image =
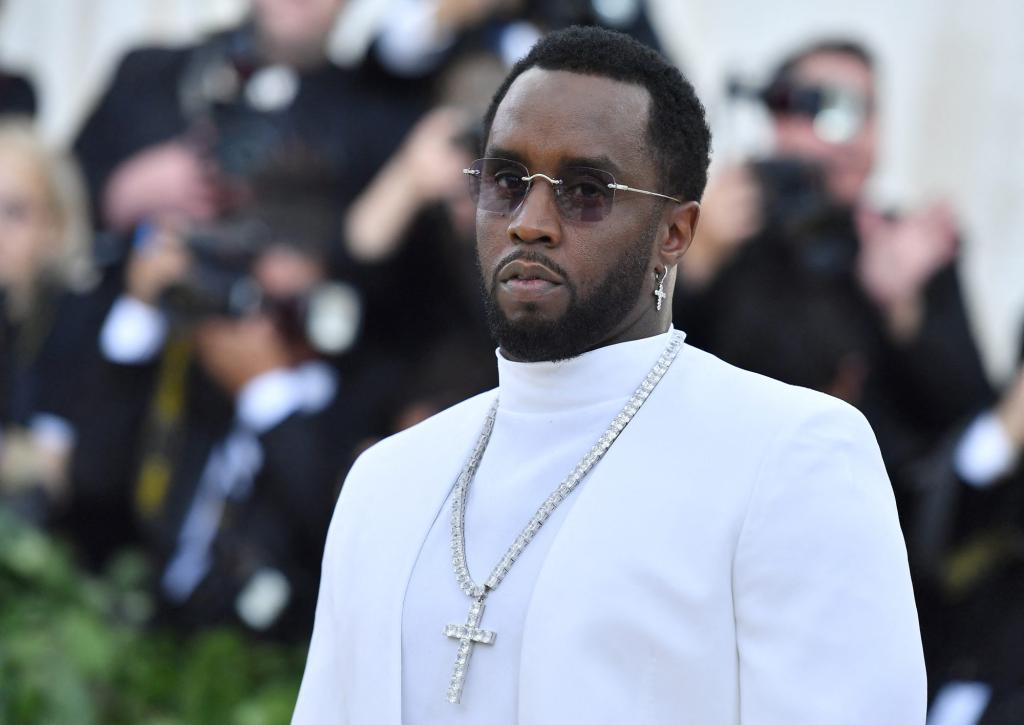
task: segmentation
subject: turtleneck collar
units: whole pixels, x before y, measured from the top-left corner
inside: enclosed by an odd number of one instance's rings
[[[566,360],[555,362],[514,362],[497,353],[499,379],[500,409],[520,413],[541,413],[588,406],[610,401],[629,398],[668,344],[669,331],[652,337],[605,346]]]

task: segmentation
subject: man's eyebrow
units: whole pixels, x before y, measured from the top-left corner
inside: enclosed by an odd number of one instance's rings
[[[606,155],[591,157],[572,157],[564,161],[564,166],[578,166],[594,168],[610,172],[614,176],[618,176],[622,174],[622,169]]]
[[[622,173],[622,169],[606,155],[592,156],[576,156],[564,159],[561,163],[562,167],[578,166],[594,168],[608,171],[618,178]],[[502,158],[519,162],[526,165],[522,155],[514,151],[493,145],[486,150],[487,157],[494,158]]]
[[[499,147],[494,146],[486,148],[486,158],[502,158],[523,163],[523,157],[519,154],[517,152]]]

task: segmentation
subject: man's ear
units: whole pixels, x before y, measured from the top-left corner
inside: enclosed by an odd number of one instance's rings
[[[698,202],[692,201],[677,205],[674,205],[668,220],[668,232],[658,250],[660,261],[668,268],[676,265],[688,249],[693,240],[700,214],[700,206]]]

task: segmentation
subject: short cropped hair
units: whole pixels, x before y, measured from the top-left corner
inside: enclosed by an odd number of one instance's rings
[[[657,52],[625,34],[596,27],[573,26],[547,35],[537,42],[526,56],[517,62],[496,92],[484,117],[484,140],[486,144],[497,109],[513,82],[525,71],[535,66],[545,70],[558,70],[603,77],[643,86],[651,97],[647,133],[666,193],[681,194],[685,200],[700,200],[706,184],[711,140],[704,109],[691,84],[678,69]]]

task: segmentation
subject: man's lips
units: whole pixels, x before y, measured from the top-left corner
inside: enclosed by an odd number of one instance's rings
[[[523,301],[533,301],[561,288],[564,283],[563,278],[546,266],[536,263],[517,260],[507,264],[500,269],[498,279],[500,288],[516,299]]]
[[[537,263],[516,260],[506,264],[499,272],[498,281],[504,283],[515,280],[522,281],[532,281],[539,280],[554,284],[563,284],[563,279],[556,273],[547,267]]]

